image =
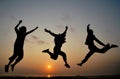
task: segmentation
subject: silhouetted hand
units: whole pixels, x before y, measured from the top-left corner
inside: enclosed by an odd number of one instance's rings
[[[37,29],[38,29],[38,27],[34,28]]]
[[[20,20],[19,23],[22,23],[22,20]]]
[[[49,32],[49,30],[45,29],[44,28],[45,32]]]
[[[68,26],[66,26],[66,31],[68,28]]]
[[[89,27],[91,25],[89,24],[86,26]]]

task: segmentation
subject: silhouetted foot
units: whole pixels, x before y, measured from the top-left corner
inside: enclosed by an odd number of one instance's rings
[[[49,52],[49,49],[45,49],[47,50],[44,50],[41,52],[45,53]]]
[[[113,44],[112,43],[111,48],[115,48],[119,46]]]
[[[110,46],[109,42],[106,46]]]
[[[11,70],[14,71],[14,65],[11,65]]]
[[[9,66],[7,65],[5,65],[5,72],[8,72],[9,68]]]
[[[64,65],[68,68],[70,68],[69,64],[66,64]]]
[[[76,65],[82,66],[82,63],[80,63]]]

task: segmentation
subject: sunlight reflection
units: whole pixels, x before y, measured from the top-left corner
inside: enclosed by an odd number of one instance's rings
[[[52,77],[50,76],[52,75],[47,75],[48,78]]]

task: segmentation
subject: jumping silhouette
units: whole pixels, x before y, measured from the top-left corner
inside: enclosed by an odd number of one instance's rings
[[[15,26],[14,30],[15,29],[15,31],[17,35],[17,37],[15,43],[14,43],[14,52],[13,55],[9,58],[9,61],[7,65],[5,65],[5,72],[8,72],[9,71],[9,66],[11,65],[11,70],[14,71],[14,68],[17,63],[20,62],[23,59],[23,54],[24,54],[23,46],[24,46],[24,41],[26,36],[37,29],[38,28],[37,26],[36,28],[30,31],[26,32],[26,30],[27,30],[25,26],[22,26],[18,29],[18,26],[22,23],[22,20],[19,21],[19,23]],[[13,64],[12,63],[15,60],[15,62]],[[12,64],[12,65],[11,65]]]
[[[115,48],[119,46],[112,44],[110,45],[109,43],[106,45],[96,38],[94,34],[93,35],[93,30],[89,28],[90,24],[88,24],[87,29],[87,33],[88,33],[85,44],[88,45],[89,50],[90,50],[83,60],[82,59],[81,63],[79,63],[76,65],[82,66],[82,63],[83,65],[86,61],[87,63],[87,61],[95,52],[100,53],[104,53],[108,50],[112,48]],[[101,45],[104,46],[102,49],[100,49],[95,46],[94,41],[95,41]]]
[[[49,50],[49,49],[44,50],[41,52],[46,53],[47,53],[50,55],[50,59],[51,57],[54,61],[55,60],[59,57],[57,56],[60,55],[62,56],[65,63],[65,66],[68,68],[70,68],[69,64],[67,63],[67,59],[66,54],[62,51],[61,50],[62,44],[66,42],[65,39],[66,41],[65,35],[66,37],[66,33],[68,29],[67,25],[65,31],[61,34],[55,34],[53,33],[49,30],[45,29],[45,33],[46,32],[52,35],[53,37],[54,35],[54,38],[55,46],[53,50],[55,52],[51,53]]]

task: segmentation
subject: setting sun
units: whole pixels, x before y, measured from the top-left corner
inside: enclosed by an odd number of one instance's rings
[[[1,77],[1,76],[5,76],[5,78],[11,76],[25,76],[29,77],[36,76],[42,77],[44,76],[52,78],[54,76],[71,76],[104,75],[120,75],[120,30],[120,0],[0,0],[0,73],[0,79],[5,79]],[[90,48],[89,46],[85,44],[86,40],[90,40],[96,37],[100,40],[98,43],[92,40],[93,47]],[[103,53],[99,53],[93,48],[100,49],[104,48],[108,44],[110,44],[110,48],[111,49]],[[91,29],[94,35],[89,39],[87,39],[88,32],[87,27],[90,23],[89,31]],[[21,27],[25,26],[23,30],[29,34],[25,37],[26,34],[21,33]],[[16,34],[15,27],[17,26],[20,33]],[[18,49],[22,49],[13,56],[14,50],[18,51]],[[111,48],[115,46],[112,44],[118,45],[118,48]],[[16,41],[19,41],[20,46],[16,45]],[[17,61],[18,62],[15,67],[13,63]],[[68,29],[65,33],[66,27],[67,25]],[[57,36],[64,33],[62,36],[58,37]],[[14,56],[19,56],[17,60]],[[81,68],[81,62],[84,63]],[[22,20],[21,24],[18,22]],[[13,58],[16,60],[12,62]],[[94,51],[96,53],[90,53]],[[12,64],[12,70],[10,69]],[[33,30],[38,27],[35,31]],[[56,38],[57,40],[58,43],[56,43]],[[67,65],[68,63],[71,68]],[[20,36],[18,39],[18,34]],[[99,45],[99,43],[102,44],[103,45]],[[18,61],[22,58],[20,62]],[[8,71],[7,73],[4,71]],[[16,48],[13,47],[18,47]],[[14,67],[14,71],[13,70]]]
[[[51,68],[53,68],[51,64],[47,64],[46,67],[47,72],[51,72],[53,69]]]
[[[48,65],[47,68],[50,69],[51,69],[51,65]]]

